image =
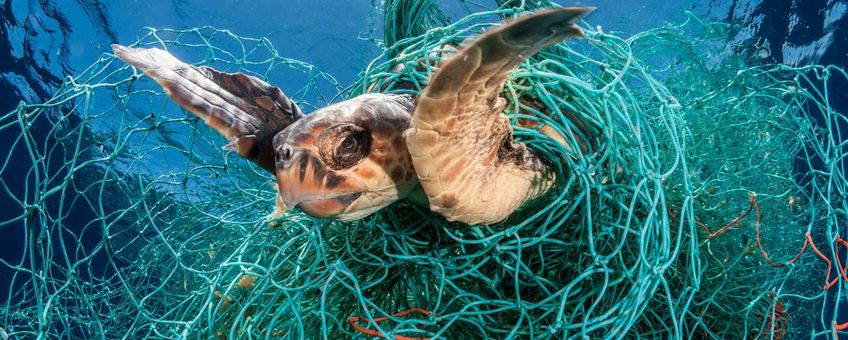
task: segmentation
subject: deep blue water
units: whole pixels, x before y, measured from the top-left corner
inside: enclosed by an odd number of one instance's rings
[[[370,31],[379,38],[379,17],[374,10],[379,1],[304,0],[225,2],[218,3],[202,0],[108,1],[84,0],[70,1],[0,0],[0,114],[13,110],[20,102],[37,103],[47,99],[64,78],[90,65],[114,43],[132,44],[144,27],[167,28],[189,28],[209,25],[229,29],[242,36],[268,38],[283,56],[308,61],[334,76],[343,84],[350,84],[378,52],[378,48],[367,38]],[[747,0],[679,1],[657,0],[640,1],[598,0],[572,3],[599,7],[588,20],[606,31],[618,31],[625,35],[657,27],[668,21],[686,19],[686,10],[707,18],[743,24],[744,28],[729,38],[728,53],[744,54],[755,60],[793,65],[828,64],[848,67],[848,1],[804,0]],[[23,229],[13,225],[3,227],[0,243],[0,258],[9,263],[18,263],[22,256]],[[32,165],[21,161],[19,172],[5,171],[2,179],[13,192],[24,192],[23,181],[17,179]],[[444,6],[453,17],[460,17],[477,6],[455,0],[443,0]],[[17,136],[7,135],[15,129],[0,130],[0,160],[7,159],[7,145]],[[848,95],[842,90],[830,97],[837,111],[848,112]],[[5,194],[0,196],[0,221],[4,221],[20,212],[3,209],[11,204]],[[5,288],[9,281],[9,267],[0,267],[0,301],[6,300]],[[90,214],[82,210],[64,223],[83,225],[90,220]],[[848,89],[848,83],[830,83],[832,89]],[[559,1],[565,6],[573,2]]]
[[[0,112],[9,112],[21,100],[36,102],[48,96],[64,77],[91,64],[101,53],[108,52],[110,43],[132,43],[144,27],[179,29],[206,26],[230,29],[243,36],[268,38],[284,56],[310,62],[333,75],[343,84],[350,83],[377,53],[377,47],[365,38],[380,20],[374,13],[375,1],[293,0],[273,1],[225,2],[214,5],[198,0],[110,1],[41,1],[3,0],[0,6]],[[844,65],[848,59],[848,2],[819,0],[746,0],[674,1],[651,0],[622,2],[609,0],[573,2],[599,7],[589,20],[607,31],[634,33],[659,26],[668,21],[685,19],[685,10],[716,20],[732,21],[746,26],[732,39],[735,52],[752,55],[770,62],[784,62],[791,65],[822,64]],[[444,6],[452,16],[458,17],[478,7],[458,0],[443,0]],[[572,2],[559,1],[563,6]],[[373,33],[379,35],[379,26]]]

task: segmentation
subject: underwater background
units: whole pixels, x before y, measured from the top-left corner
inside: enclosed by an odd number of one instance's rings
[[[204,1],[121,1],[109,2],[81,1],[3,1],[0,55],[1,88],[0,112],[12,111],[21,99],[32,102],[46,98],[65,76],[89,65],[113,43],[134,42],[144,27],[182,29],[209,26],[228,29],[246,37],[265,37],[287,57],[307,61],[337,78],[341,84],[353,83],[359,73],[378,52],[378,47],[367,39],[380,33],[380,19],[375,9],[379,1],[263,1],[208,3]],[[848,60],[847,1],[803,0],[744,1],[730,0],[705,1],[634,1],[556,2],[562,5],[586,5],[600,8],[592,16],[592,22],[605,30],[633,34],[686,18],[687,11],[705,18],[737,24],[744,27],[729,38],[728,52],[742,54],[768,62],[785,63],[789,65],[844,65]],[[494,2],[467,2],[458,0],[438,2],[454,19]]]
[[[69,77],[83,72],[110,50],[111,43],[132,44],[148,33],[144,28],[188,30],[209,26],[229,31],[241,37],[265,38],[280,56],[309,63],[333,79],[316,85],[324,90],[299,94],[299,100],[318,104],[331,101],[336,90],[358,81],[373,59],[382,53],[380,48],[383,26],[380,1],[291,0],[279,1],[111,1],[25,1],[1,0],[0,8],[0,116],[19,107],[20,103],[41,103],[50,99]],[[599,1],[555,2],[561,5],[582,5],[598,7],[586,20],[596,30],[627,37],[652,29],[689,20],[726,23],[730,26],[718,54],[704,57],[716,63],[723,58],[740,56],[750,65],[777,63],[795,67],[811,65],[832,65],[848,68],[848,1],[817,0],[709,1]],[[15,294],[22,281],[14,275],[29,275],[18,268],[31,254],[32,229],[23,227],[19,201],[31,188],[27,186],[33,165],[23,149],[11,147],[19,143],[20,130],[3,128],[0,133],[0,160],[5,160],[0,176],[6,194],[0,195],[0,303],[8,307],[24,299],[43,306],[47,302],[33,296]],[[55,247],[67,246],[90,250],[98,247],[103,239],[88,229],[104,216],[96,207],[84,205],[60,217],[61,223],[77,233],[78,242],[54,241]],[[452,20],[493,8],[494,1],[441,0],[436,2]],[[848,84],[842,76],[828,79],[828,102],[833,111],[848,113]],[[844,296],[834,294],[819,306],[821,318],[848,322]],[[122,271],[109,266],[127,262],[95,257],[88,264],[90,272]],[[81,336],[104,333],[75,330],[51,330],[47,334],[21,333],[21,337]],[[832,336],[828,326],[816,322],[795,335],[799,337]],[[30,130],[32,140],[46,140],[50,128],[39,129],[40,120]],[[14,311],[6,309],[7,316],[0,321],[4,334],[10,331]],[[174,336],[187,333],[151,333],[132,333],[126,336]],[[62,201],[50,201],[45,206],[61,210]],[[818,275],[808,283],[819,287],[822,280]],[[795,285],[805,285],[804,277],[793,277]],[[64,201],[75,201],[75,192],[65,194]],[[845,131],[845,121],[836,121],[837,126],[836,130]],[[276,78],[274,85],[285,87],[285,79]],[[0,127],[17,123],[0,121]],[[304,86],[304,79],[297,79],[297,86]],[[795,320],[817,319],[808,315]],[[109,126],[93,126],[107,131]],[[749,334],[769,335],[763,331]],[[110,200],[108,191],[102,199]]]

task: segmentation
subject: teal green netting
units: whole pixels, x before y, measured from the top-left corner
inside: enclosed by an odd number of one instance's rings
[[[847,118],[829,107],[828,78],[848,76],[836,67],[749,66],[733,57],[709,58],[726,25],[693,23],[666,27],[624,38],[584,26],[588,37],[545,50],[521,66],[504,88],[510,119],[538,120],[560,132],[575,146],[587,131],[598,136],[591,150],[564,147],[533,129],[517,129],[516,136],[550,159],[559,172],[560,182],[555,191],[502,225],[469,227],[448,224],[441,217],[403,201],[359,222],[341,223],[311,218],[295,210],[269,228],[274,201],[273,178],[233,153],[220,150],[225,140],[173,104],[154,82],[108,55],[71,78],[46,103],[26,103],[0,118],[0,132],[15,135],[0,168],[2,194],[12,200],[16,218],[0,222],[0,228],[23,228],[24,253],[1,264],[15,273],[1,312],[4,332],[16,337],[268,337],[367,337],[368,330],[392,336],[467,338],[619,336],[725,338],[831,335],[844,325],[830,311],[836,303],[846,303],[841,268],[846,261],[836,256],[846,222],[845,138],[837,128]],[[309,111],[331,101],[338,93],[350,97],[366,91],[419,92],[433,71],[433,65],[463,39],[533,6],[480,12],[441,27],[422,31],[445,18],[437,13],[393,36],[400,48],[388,49],[365,70],[361,81],[346,88],[310,64],[282,57],[269,42],[211,28],[182,31],[148,30],[135,46],[167,48],[184,60],[232,72],[240,70],[270,80]],[[373,320],[416,308],[424,310],[381,322]],[[13,173],[23,162],[32,166],[25,173]]]

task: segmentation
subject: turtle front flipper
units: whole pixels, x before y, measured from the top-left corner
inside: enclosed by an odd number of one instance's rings
[[[257,78],[241,73],[224,73],[206,66],[196,67],[182,62],[166,51],[156,48],[147,49],[126,47],[115,43],[112,48],[118,58],[141,70],[156,80],[176,103],[203,119],[208,125],[227,138],[230,142],[225,148],[234,150],[247,159],[254,162],[264,169],[274,173],[275,169],[275,151],[273,145],[273,137],[304,115],[299,107],[278,88],[272,86]]]
[[[421,184],[428,197],[431,209],[445,216],[448,220],[476,224],[496,223],[503,220],[524,203],[545,193],[554,183],[553,171],[524,145],[513,141],[510,123],[504,113],[505,99],[499,96],[509,73],[527,58],[542,49],[565,39],[583,37],[583,31],[572,23],[593,9],[584,7],[572,7],[540,11],[520,18],[479,36],[441,64],[418,100],[410,128],[406,134],[408,149]]]

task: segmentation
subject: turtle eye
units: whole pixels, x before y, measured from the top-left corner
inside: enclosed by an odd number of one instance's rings
[[[345,152],[350,152],[355,150],[357,145],[357,141],[353,135],[347,135],[342,141],[340,147],[340,151]]]
[[[324,131],[319,138],[319,152],[324,163],[331,169],[337,170],[349,168],[355,165],[367,156],[370,150],[371,135],[369,131],[363,128],[353,124],[340,124]]]
[[[345,133],[336,140],[336,146],[333,157],[340,160],[343,159],[354,158],[358,156],[363,156],[368,150],[361,147],[368,143],[370,136],[365,130],[353,130],[351,131],[345,131]]]

